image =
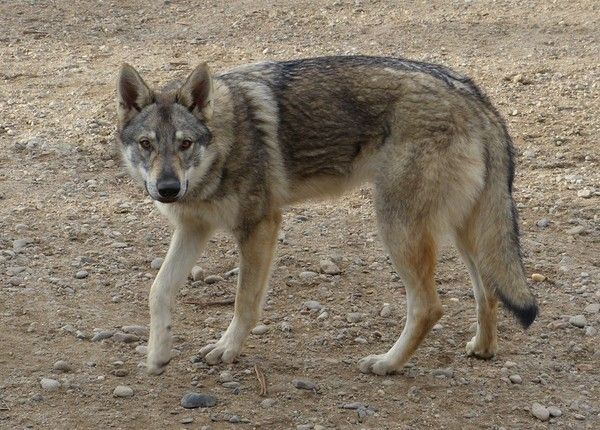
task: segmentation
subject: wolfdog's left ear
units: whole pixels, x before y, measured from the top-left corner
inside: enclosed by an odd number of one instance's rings
[[[117,86],[118,100],[118,115],[119,127],[123,126],[142,110],[146,106],[152,103],[154,96],[152,92],[135,69],[127,63],[122,65],[119,75]]]
[[[190,74],[186,81],[177,93],[177,102],[188,108],[194,114],[201,117],[206,120],[210,119],[212,115],[213,95],[213,86],[211,73],[207,64],[202,63]]]

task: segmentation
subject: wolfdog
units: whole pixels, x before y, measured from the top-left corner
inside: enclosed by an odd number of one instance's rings
[[[527,284],[520,249],[517,215],[512,197],[513,145],[501,116],[470,79],[442,66],[396,58],[357,56],[335,56],[246,65],[214,76],[205,63],[199,65],[184,82],[156,91],[150,88],[131,65],[123,64],[118,80],[118,143],[130,172],[155,201],[158,208],[174,225],[174,232],[166,257],[150,290],[150,333],[147,362],[148,373],[160,374],[171,359],[172,308],[177,287],[184,283],[205,243],[216,229],[226,229],[236,238],[241,258],[233,319],[220,340],[199,350],[208,364],[229,363],[235,360],[261,313],[284,207],[303,200],[337,195],[367,181],[373,184],[379,234],[406,289],[407,306],[406,323],[398,340],[386,353],[366,356],[357,363],[361,372],[385,375],[401,369],[442,314],[442,307],[434,282],[437,249],[442,236],[451,237],[469,271],[476,301],[478,320],[476,335],[466,345],[467,354],[483,358],[493,357],[497,349],[496,310],[499,299],[527,328],[537,316],[537,303]]]

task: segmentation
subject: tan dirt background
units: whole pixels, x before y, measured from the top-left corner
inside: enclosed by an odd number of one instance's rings
[[[0,428],[269,428],[366,428],[370,429],[431,428],[600,428],[600,315],[594,305],[600,302],[600,4],[595,1],[260,1],[30,1],[0,1]],[[153,85],[184,76],[200,61],[208,61],[215,70],[257,60],[357,53],[406,57],[445,64],[473,77],[505,115],[518,149],[515,195],[520,211],[527,274],[541,273],[547,280],[531,284],[541,306],[541,316],[526,333],[504,310],[499,313],[499,355],[489,362],[465,357],[464,345],[472,337],[476,311],[466,271],[453,249],[442,249],[437,279],[445,310],[440,327],[429,335],[404,372],[387,378],[360,374],[355,363],[366,354],[384,352],[400,334],[405,314],[403,289],[387,259],[377,236],[368,186],[339,201],[296,205],[287,211],[263,321],[270,329],[265,335],[251,335],[240,360],[232,366],[207,367],[192,361],[198,350],[227,327],[233,306],[213,303],[234,296],[235,275],[215,284],[189,283],[180,291],[175,317],[176,348],[180,353],[161,377],[148,377],[140,366],[144,334],[129,344],[114,339],[91,342],[95,329],[119,331],[125,325],[148,325],[147,293],[155,271],[149,263],[166,252],[170,229],[147,198],[125,175],[113,150],[115,78],[121,62],[133,63]],[[223,275],[238,264],[233,240],[220,233],[198,262],[208,275]],[[219,399],[215,408],[186,410],[178,404],[188,390],[213,394]],[[343,273],[305,282],[298,275],[305,270],[317,271],[322,258],[335,259]],[[530,413],[533,402],[560,408],[562,416],[542,422]],[[263,404],[254,373],[255,363],[265,372],[272,404]],[[229,370],[241,386],[234,391],[219,383],[219,372]],[[306,300],[318,300],[329,316],[322,319],[302,306]],[[290,383],[301,376],[318,384],[315,391],[297,390]],[[116,385],[127,385],[135,391],[132,398],[114,398]],[[367,417],[339,406],[353,402],[369,406]],[[53,378],[62,384],[57,391],[42,390],[40,378]],[[71,370],[63,374],[52,367],[57,360],[66,360]],[[586,317],[583,329],[568,323],[574,314]],[[345,317],[350,311],[363,314],[361,322],[349,323]],[[391,316],[379,316],[384,303],[391,303]],[[510,375],[520,375],[522,384],[511,383]],[[80,270],[89,273],[83,280],[74,276]]]

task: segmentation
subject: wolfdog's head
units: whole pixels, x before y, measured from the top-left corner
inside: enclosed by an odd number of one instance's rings
[[[207,148],[212,137],[207,124],[212,114],[212,80],[207,64],[200,64],[179,88],[161,93],[151,90],[132,66],[124,64],[121,69],[117,85],[118,99],[118,134],[124,159],[133,177],[143,183],[152,199],[165,203],[171,203],[180,200],[201,178],[202,172],[211,163],[212,153]]]

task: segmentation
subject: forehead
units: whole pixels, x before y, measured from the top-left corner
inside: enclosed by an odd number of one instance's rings
[[[190,133],[194,135],[199,135],[207,132],[206,127],[193,115],[184,107],[175,103],[171,103],[157,104],[155,103],[144,108],[124,129],[124,137],[128,136],[135,137],[137,134],[145,132],[154,132],[158,137],[163,136],[172,136],[177,132]]]

